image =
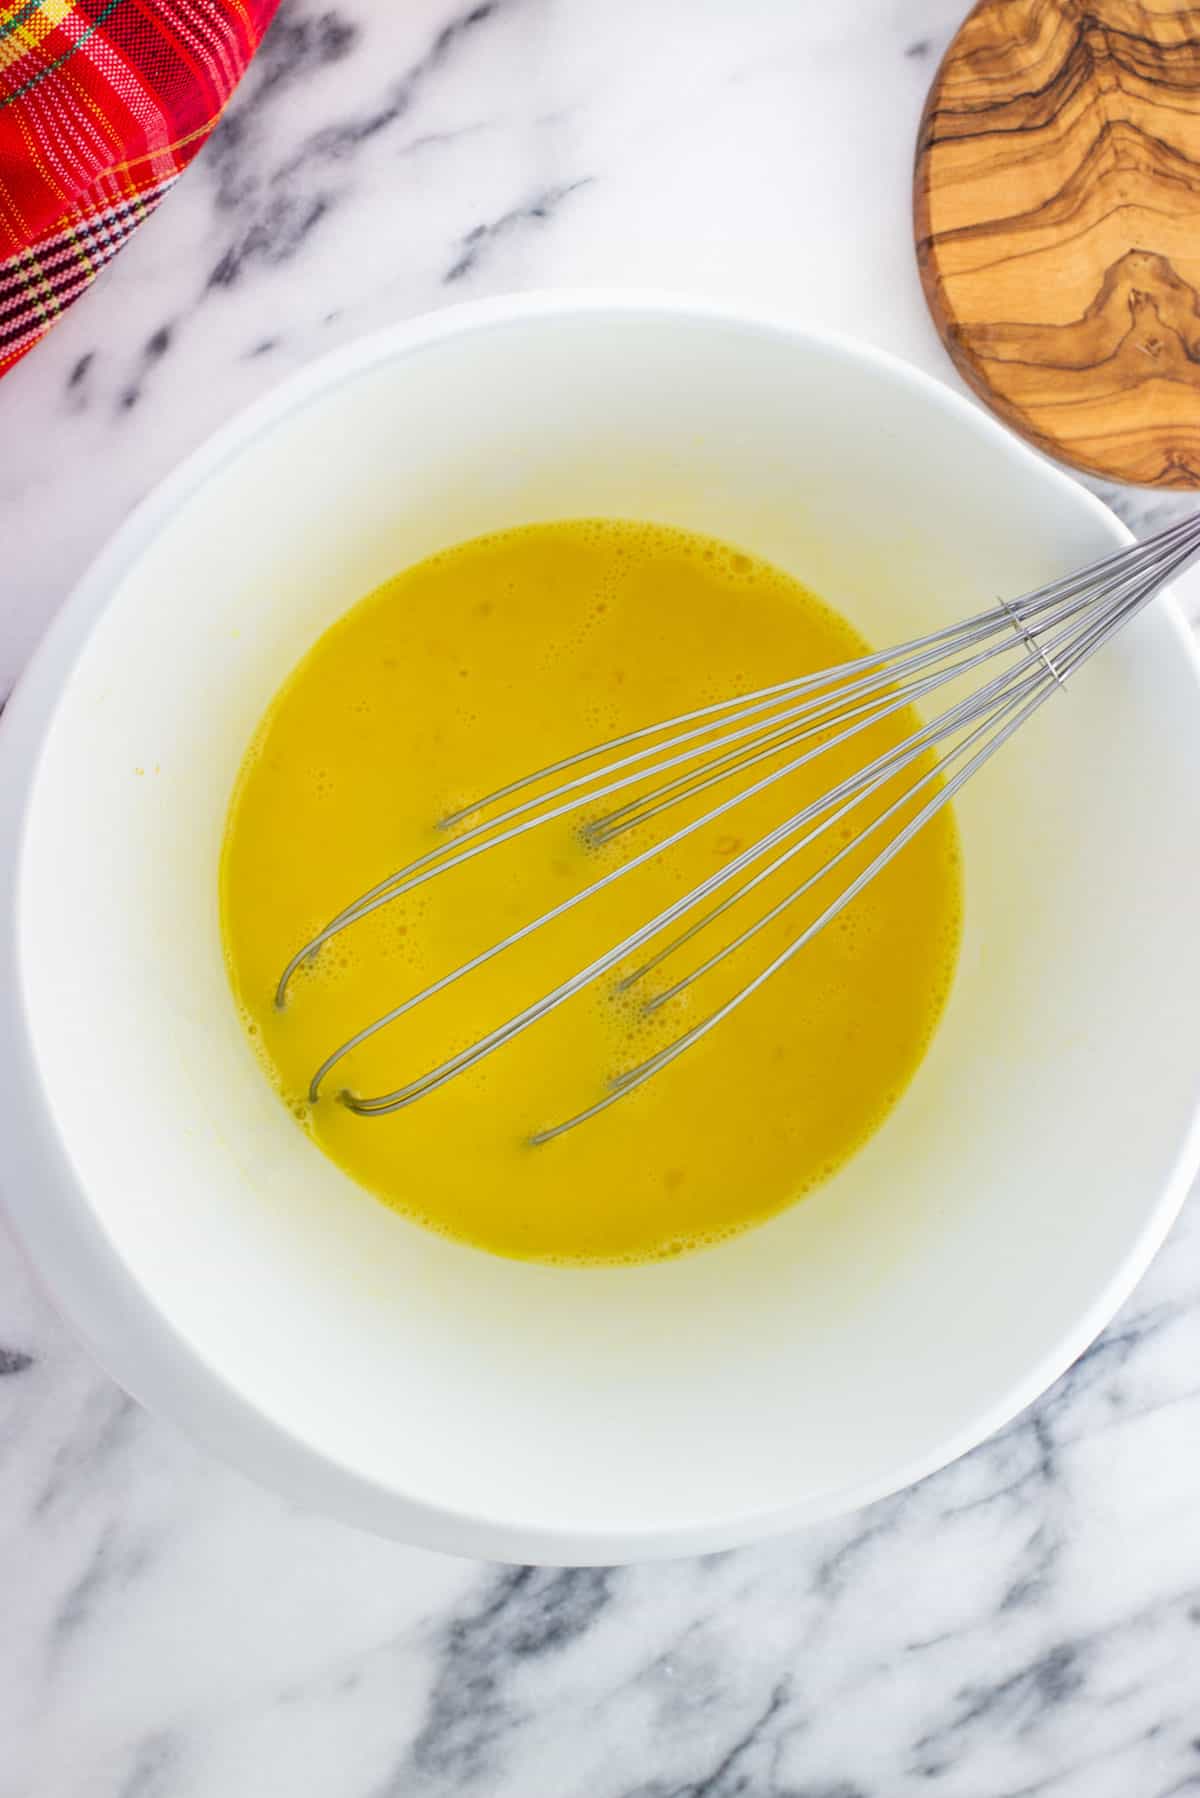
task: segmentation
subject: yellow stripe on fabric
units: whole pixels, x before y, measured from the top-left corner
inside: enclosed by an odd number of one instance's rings
[[[95,270],[99,270],[142,219],[149,216],[178,177],[174,175],[148,186],[131,189],[122,187],[112,179],[111,172],[105,169],[78,199],[74,207],[56,220],[51,230],[28,247],[46,263],[60,251],[72,252],[71,239],[78,233],[97,239],[93,248],[83,247]],[[132,218],[121,217],[126,212],[137,214]],[[115,236],[116,245],[109,244]]]
[[[42,0],[16,0],[16,4],[10,4],[0,8],[0,38],[6,37],[33,18],[42,4]]]
[[[146,150],[132,157],[112,165],[105,173],[124,173],[132,170],[140,164],[164,156],[171,155],[204,137],[212,130],[218,115],[214,115],[202,125],[174,140]]]
[[[151,146],[168,135],[170,119],[158,94],[144,78],[142,73],[112,41],[107,33],[94,49],[88,51],[82,65],[77,62],[65,75],[64,82],[70,91],[78,87],[78,104],[83,105],[90,88],[101,82],[131,120],[127,141],[144,142]],[[123,145],[114,143],[114,152],[119,152]]]
[[[14,15],[10,28],[0,32],[0,73],[27,56],[34,55],[52,31],[61,27],[76,10],[76,0],[40,0],[38,10],[27,19],[20,14]]]
[[[61,309],[51,284],[46,280],[40,265],[33,257],[31,252],[25,251],[15,257],[10,265],[15,268],[31,307],[42,319],[44,328],[56,318]]]
[[[88,278],[93,278],[103,264],[95,259],[86,243],[80,240],[78,224],[68,229],[64,234],[74,257]]]
[[[90,41],[123,2],[123,0],[109,0],[96,18],[82,33],[78,39],[56,58],[30,76],[22,85],[0,100],[0,112],[15,103],[42,81],[62,67]]]
[[[104,144],[106,156],[119,149],[121,144],[121,134],[116,122],[105,109],[101,99],[83,78],[73,84],[72,91],[81,109],[86,111]],[[68,73],[73,76],[73,71]]]
[[[244,26],[244,41],[245,53],[239,55],[243,74],[249,57],[253,55],[259,41],[255,34],[248,8],[241,0],[232,0],[230,10],[240,16]]]
[[[45,158],[41,135],[35,130],[26,113],[23,109],[17,116],[17,126],[21,136],[27,161],[37,172],[44,187],[55,195],[60,202],[65,203],[70,199],[69,191],[51,170]]]
[[[119,99],[125,113],[129,110],[128,103],[117,91],[108,72],[89,57],[86,69],[69,68],[63,76],[63,85],[72,104],[68,109],[77,120],[86,112],[104,146],[104,162],[96,166],[96,174],[109,166],[108,157],[121,147],[121,135],[115,120],[105,108],[103,96],[95,91],[97,77],[104,82],[106,93]]]
[[[42,173],[46,192],[56,194],[63,206],[69,206],[82,183],[91,178],[95,163],[94,151],[83,139],[77,124],[78,111],[71,101],[67,79],[35,91],[16,112],[16,124],[26,142],[28,160]]]

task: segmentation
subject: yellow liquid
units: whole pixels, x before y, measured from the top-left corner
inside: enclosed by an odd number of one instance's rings
[[[387,1094],[502,1023],[916,725],[905,711],[827,753],[632,873],[371,1038],[337,1065],[314,1106],[305,1101],[312,1072],[340,1042],[429,983],[738,789],[722,784],[600,850],[585,844],[578,815],[541,827],[389,904],[340,933],[295,975],[282,1011],[272,997],[290,955],[365,890],[447,839],[437,820],[524,773],[631,728],[866,653],[850,625],[780,570],[710,539],[633,522],[585,521],[517,529],[472,541],[407,570],[352,609],[315,644],[273,701],[247,757],[230,811],[221,875],[225,941],[234,990],[263,1061],[315,1144],[364,1187],[412,1220],[501,1255],[569,1263],[645,1261],[714,1242],[787,1207],[838,1167],[877,1128],[916,1070],[944,1003],[957,953],[961,904],[957,835],[948,807],[838,917],[709,1034],[637,1091],[554,1141],[535,1147],[529,1138],[601,1097],[611,1080],[708,1015],[783,950],[870,858],[860,850],[742,949],[650,1016],[643,1003],[728,941],[842,846],[848,818],[623,996],[611,975],[439,1090],[388,1116],[358,1117],[337,1096]]]

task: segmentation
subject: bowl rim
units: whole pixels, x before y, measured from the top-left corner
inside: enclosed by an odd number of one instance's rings
[[[1171,1170],[1120,1263],[1087,1307],[1064,1325],[1055,1345],[991,1405],[928,1451],[867,1481],[734,1517],[637,1528],[527,1525],[413,1498],[337,1461],[265,1414],[193,1350],[118,1257],[56,1127],[52,1097],[41,1082],[19,953],[22,873],[37,775],[69,676],[95,624],[124,577],[168,520],[221,468],[285,418],[372,367],[459,336],[541,319],[588,315],[685,319],[798,342],[871,366],[983,436],[1019,463],[1036,465],[1045,486],[1091,512],[1117,547],[1133,535],[1102,501],[950,386],[887,350],[806,323],[784,312],[653,290],[537,290],[458,304],[390,325],[316,359],[227,420],[146,496],[105,544],[59,609],[14,690],[0,720],[0,1042],[9,1048],[0,1093],[0,1187],[15,1234],[40,1281],[102,1367],[147,1408],[174,1421],[206,1449],[267,1487],[343,1521],[421,1546],[477,1558],[561,1565],[612,1564],[717,1551],[858,1509],[927,1477],[995,1433],[1050,1386],[1099,1334],[1138,1283],[1178,1213],[1200,1163],[1200,1069],[1190,1123]],[[1157,604],[1200,688],[1200,651],[1170,591]]]

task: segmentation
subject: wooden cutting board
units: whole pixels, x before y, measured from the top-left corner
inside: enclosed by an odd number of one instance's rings
[[[1053,456],[1110,479],[1166,487],[1200,487],[1200,6],[1136,0],[980,0],[951,44],[929,94],[918,139],[914,183],[915,232],[921,277],[934,320],[961,374],[1001,417]]]

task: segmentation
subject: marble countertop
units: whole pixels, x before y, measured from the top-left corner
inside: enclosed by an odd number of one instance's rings
[[[1200,1216],[1194,1198],[1140,1289],[1105,1335],[1034,1409],[956,1466],[863,1514],[770,1545],[698,1561],[619,1570],[531,1570],[462,1563],[368,1538],[294,1509],[209,1460],[127,1398],[87,1360],[0,1235],[0,1798],[902,1798],[934,1791],[946,1798],[1166,1798],[1200,1789]],[[0,696],[8,689],[57,604],[108,533],[159,477],[228,415],[316,354],[384,322],[465,297],[533,285],[642,284],[764,302],[874,340],[953,381],[924,311],[910,251],[910,147],[926,84],[966,0],[467,0],[286,1],[228,117],[176,191],[61,326],[0,385]],[[1166,521],[1180,502],[1130,493],[1108,496],[1138,530]]]

